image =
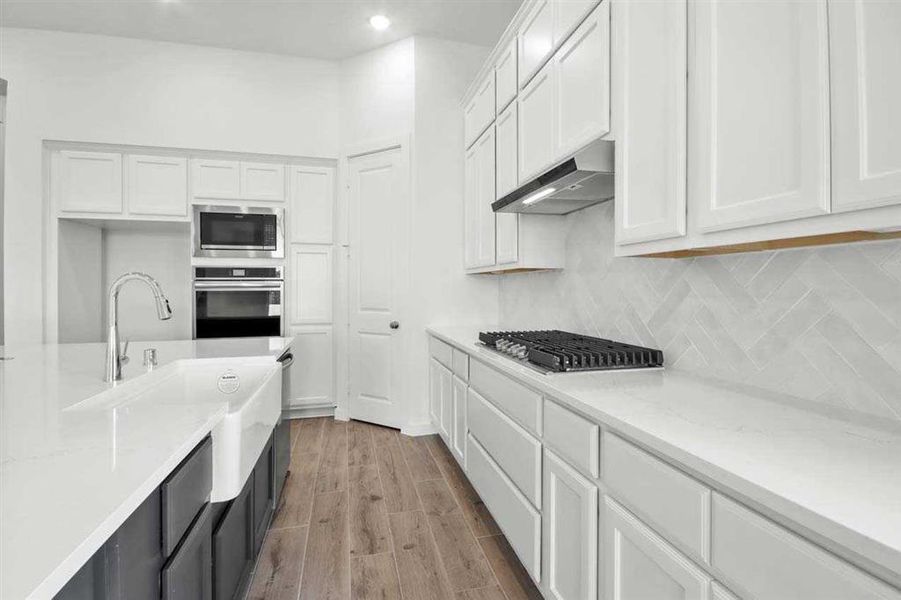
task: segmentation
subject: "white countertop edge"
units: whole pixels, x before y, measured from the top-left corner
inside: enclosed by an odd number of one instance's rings
[[[893,548],[852,529],[707,461],[615,417],[588,405],[540,380],[541,374],[531,373],[524,377],[525,367],[478,345],[476,336],[466,343],[447,335],[439,327],[426,327],[427,333],[463,351],[557,402],[561,403],[668,460],[717,491],[733,497],[775,521],[865,569],[883,577],[899,576],[898,569],[901,564],[901,548]]]
[[[223,405],[206,423],[193,434],[175,451],[112,513],[61,563],[29,594],[27,598],[52,598],[104,544],[128,518],[194,449],[212,430],[227,413],[227,406]]]

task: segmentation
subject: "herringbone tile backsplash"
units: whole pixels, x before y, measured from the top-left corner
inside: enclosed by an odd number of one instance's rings
[[[683,259],[614,258],[612,201],[569,215],[566,270],[503,276],[500,285],[500,317],[503,328],[559,328],[661,348],[668,368],[683,369],[901,421],[901,240],[873,243]]]

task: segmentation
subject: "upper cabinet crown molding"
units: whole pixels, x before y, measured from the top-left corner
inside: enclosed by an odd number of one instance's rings
[[[827,12],[826,0],[803,2],[780,0],[765,2],[731,2],[715,0],[690,4],[695,17],[690,21],[693,55],[689,56],[691,109],[689,196],[694,201],[690,208],[701,231],[722,230],[825,214],[830,211],[829,90]]]
[[[901,77],[898,72],[901,61],[901,3],[893,2],[830,0],[829,17],[831,84],[833,213],[901,203],[901,110]]]
[[[112,214],[123,212],[123,178],[121,153],[72,150],[61,150],[53,153],[51,171],[51,192],[58,210],[65,212]]]

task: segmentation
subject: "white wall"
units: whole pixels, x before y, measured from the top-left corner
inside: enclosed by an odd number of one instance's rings
[[[43,332],[43,287],[42,140],[60,140],[324,157],[337,157],[339,133],[339,67],[335,62],[112,37],[5,28],[0,31],[0,76],[9,81],[5,210],[4,227],[5,331],[7,344],[41,340]]]

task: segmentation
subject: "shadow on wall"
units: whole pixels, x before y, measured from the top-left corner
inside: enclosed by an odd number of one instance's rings
[[[813,248],[680,259],[614,258],[614,203],[608,202],[568,216],[567,267],[564,271],[504,276],[500,286],[500,322],[504,329],[547,327],[566,329],[664,349],[667,366],[901,421],[901,240]]]

